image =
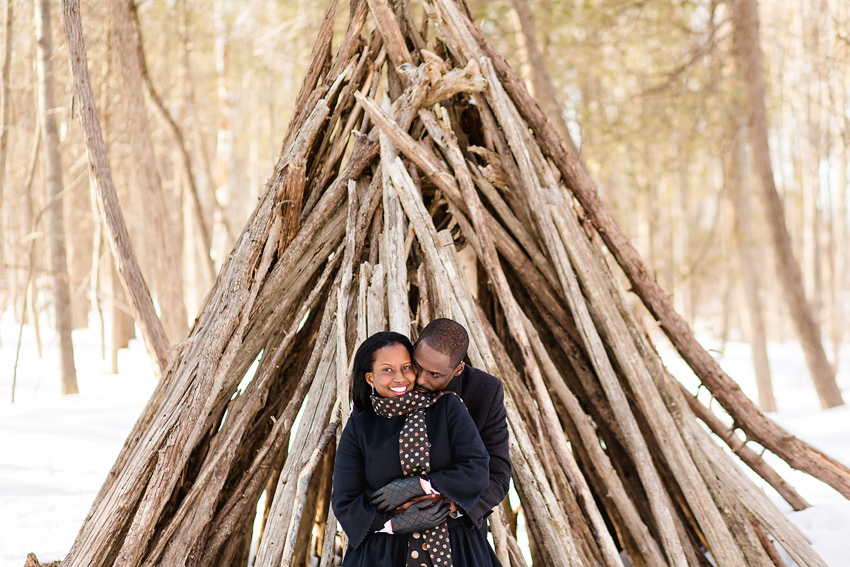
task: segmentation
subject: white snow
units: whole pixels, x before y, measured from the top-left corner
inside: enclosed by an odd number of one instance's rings
[[[18,329],[7,312],[0,320],[0,552],[0,567],[22,567],[28,552],[35,552],[41,562],[62,559],[70,548],[90,506],[132,426],[155,386],[150,364],[140,339],[131,341],[130,347],[120,353],[118,375],[109,374],[109,362],[101,360],[97,336],[92,330],[75,331],[74,340],[80,395],[60,397],[55,347],[48,323],[43,324],[44,359],[37,359],[32,328],[24,327],[14,405],[11,399]],[[847,406],[821,412],[799,346],[793,343],[770,344],[770,356],[779,411],[772,416],[788,431],[809,442],[845,464],[850,464],[850,410]],[[805,511],[795,512],[769,489],[768,494],[812,542],[829,567],[850,567],[850,502],[825,485],[784,465],[771,455],[765,456],[813,506]],[[750,397],[756,397],[749,348],[744,342],[728,343],[720,362]],[[690,387],[695,384],[684,364],[673,355],[668,345],[660,348],[670,369]],[[838,379],[846,400],[850,403],[850,347],[842,351]],[[708,348],[718,348],[717,344],[706,340]]]

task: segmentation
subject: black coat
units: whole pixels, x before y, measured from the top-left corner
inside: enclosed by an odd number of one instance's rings
[[[390,517],[369,505],[369,497],[374,491],[392,481],[403,477],[399,456],[398,439],[406,417],[382,418],[369,411],[365,411],[351,417],[343,431],[337,451],[333,481],[332,504],[334,512],[349,538],[349,545],[344,562],[345,567],[403,567],[406,559],[408,535],[376,533]],[[431,472],[428,476],[434,489],[456,503],[462,512],[467,513],[474,509],[479,496],[488,486],[488,454],[470,416],[456,396],[442,397],[426,410],[426,422],[430,444]],[[483,530],[466,530],[458,520],[449,519],[449,533],[455,567],[490,567],[499,565]]]
[[[465,520],[468,528],[470,521],[477,529],[483,525],[483,521],[491,512],[494,507],[500,504],[508,492],[511,473],[511,465],[509,451],[509,435],[507,425],[503,386],[499,379],[466,363],[464,370],[449,383],[445,390],[457,393],[466,405],[490,457],[489,468],[490,485],[485,489]]]

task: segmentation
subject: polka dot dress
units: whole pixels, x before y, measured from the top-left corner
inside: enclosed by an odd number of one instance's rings
[[[434,393],[424,393],[412,391],[404,395],[392,398],[382,398],[372,395],[372,404],[376,414],[383,417],[407,416],[399,437],[399,455],[404,477],[427,475],[430,471],[430,446],[425,419],[425,409],[431,405],[446,392]],[[425,531],[411,534],[408,541],[408,549],[406,567],[452,567],[450,540],[446,522],[440,525]]]

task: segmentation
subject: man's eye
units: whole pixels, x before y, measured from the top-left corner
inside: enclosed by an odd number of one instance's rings
[[[433,376],[431,377],[438,378],[440,377],[438,373],[432,372],[431,373],[429,373]]]

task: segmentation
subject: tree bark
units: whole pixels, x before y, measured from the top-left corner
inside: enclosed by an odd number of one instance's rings
[[[794,257],[790,238],[785,223],[784,208],[776,189],[769,150],[763,64],[759,38],[759,24],[756,0],[741,0],[734,5],[733,24],[737,55],[740,61],[743,74],[747,79],[746,89],[750,115],[749,130],[750,145],[756,172],[760,180],[762,197],[770,230],[772,243],[784,295],[816,389],[823,408],[836,407],[844,403],[822,343],[820,328],[811,306],[806,299],[800,267]]]
[[[143,48],[134,23],[133,0],[111,0],[113,45],[118,60],[129,121],[130,142],[136,165],[136,176],[147,220],[144,225],[145,252],[142,256],[156,295],[166,336],[173,342],[182,340],[188,327],[188,319],[184,301],[182,267],[182,242],[178,237],[179,232],[172,218],[171,210],[175,208],[180,201],[169,197],[164,190],[156,161],[144,97],[143,69],[139,54]]]
[[[49,0],[36,0],[35,5],[35,17],[39,89],[39,114],[44,144],[45,166],[45,178],[47,189],[47,207],[48,233],[57,341],[59,348],[59,365],[62,394],[77,394],[78,390],[71,332],[71,308],[65,242],[65,231],[63,214],[63,191],[62,168],[58,131],[54,111],[54,72],[52,58],[52,42]]]
[[[188,200],[191,205],[191,212],[200,237],[201,259],[207,278],[212,283],[215,279],[216,274],[214,264],[209,252],[211,248],[211,236],[204,216],[198,188],[196,183],[191,160],[183,131],[166,108],[155,87],[147,67],[138,15],[137,5],[133,4],[131,8],[131,15],[133,19],[133,28],[138,39],[138,59],[146,92],[154,110],[168,130],[176,147],[185,191],[188,195]],[[186,14],[180,13],[181,21]],[[183,70],[188,75],[188,68]]]
[[[215,38],[215,47],[214,52],[217,77],[219,112],[214,165],[215,200],[219,205],[214,212],[214,224],[212,237],[216,267],[220,268],[234,244],[234,235],[227,229],[240,226],[244,220],[243,215],[236,214],[240,204],[235,194],[233,164],[234,157],[233,107],[228,64],[230,37],[227,11],[231,3],[227,0],[214,0],[213,11]]]
[[[124,287],[130,299],[130,307],[140,328],[157,376],[161,375],[168,362],[168,345],[162,325],[156,313],[146,284],[143,278],[133,251],[118,201],[109,166],[105,144],[99,122],[87,66],[80,13],[79,0],[63,0],[63,13],[80,119],[83,127],[92,174],[97,183],[98,206],[107,230],[109,243]]]
[[[802,230],[802,252],[800,265],[803,276],[804,288],[814,318],[820,328],[820,315],[823,304],[823,273],[822,260],[823,246],[821,240],[823,217],[822,211],[823,201],[820,175],[822,155],[822,88],[819,60],[822,56],[820,0],[814,0],[810,2],[810,13],[806,14],[806,3],[801,3],[803,33],[807,59],[812,62],[807,69],[807,84],[804,89],[803,102],[805,109],[805,130],[808,136],[800,136],[804,149],[802,153],[803,166],[800,172],[802,180],[801,186],[803,197]]]
[[[775,412],[777,408],[773,390],[767,353],[764,314],[761,298],[761,285],[757,268],[758,262],[752,229],[752,215],[746,157],[746,125],[740,117],[732,125],[732,141],[727,174],[727,187],[732,199],[735,233],[734,238],[742,276],[743,291],[749,323],[749,340],[753,357],[758,395],[758,405],[761,410],[767,412]]]
[[[5,279],[8,269],[6,263],[6,243],[7,235],[11,232],[6,228],[5,213],[6,206],[5,202],[6,168],[9,138],[9,120],[12,41],[13,37],[13,0],[4,0],[3,8],[4,18],[4,39],[2,61],[0,68],[0,280]],[[14,288],[10,290],[10,299],[14,301]]]
[[[512,5],[517,14],[524,39],[530,65],[535,97],[541,104],[541,109],[546,115],[550,122],[566,144],[568,150],[578,159],[579,151],[568,129],[551,75],[549,72],[547,63],[537,40],[536,26],[527,0],[511,0]]]
[[[848,281],[850,281],[850,237],[850,226],[848,222],[848,193],[850,193],[850,179],[847,174],[847,169],[850,164],[850,116],[844,111],[841,132],[842,146],[839,151],[838,161],[839,165],[839,197],[836,211],[834,213],[837,220],[835,228],[836,256],[834,291],[836,298],[832,315],[832,330],[831,334],[837,371],[839,354],[847,323],[847,317],[846,313]],[[841,92],[839,99],[843,104],[844,109],[850,102],[850,86],[848,77],[844,76],[838,86]]]

